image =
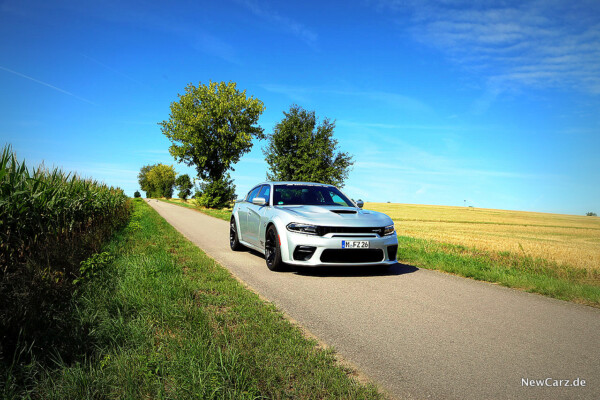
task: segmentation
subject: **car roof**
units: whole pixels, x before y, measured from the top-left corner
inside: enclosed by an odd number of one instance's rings
[[[305,185],[322,186],[333,187],[333,185],[321,183],[312,182],[296,181],[266,181],[255,185],[255,187],[261,185],[267,184],[278,185]]]

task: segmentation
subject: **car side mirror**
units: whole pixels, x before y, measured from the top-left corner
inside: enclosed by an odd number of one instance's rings
[[[253,197],[252,203],[259,206],[263,206],[267,204],[267,202],[265,198],[261,197],[255,197],[254,199]]]
[[[356,203],[358,207],[362,209],[364,205],[364,203],[360,198]]]

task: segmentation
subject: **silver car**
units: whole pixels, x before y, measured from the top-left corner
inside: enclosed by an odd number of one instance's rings
[[[397,237],[392,219],[385,214],[373,211],[362,210],[362,201],[355,203],[334,186],[323,184],[304,182],[264,182],[253,187],[244,198],[236,201],[230,221],[230,248],[235,251],[240,250],[246,247],[264,254],[268,268],[275,271],[283,269],[285,264],[304,266],[395,265],[398,245]]]

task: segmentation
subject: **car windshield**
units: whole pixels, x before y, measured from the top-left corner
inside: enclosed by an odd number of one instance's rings
[[[312,185],[274,185],[273,203],[275,206],[280,205],[318,205],[323,206],[328,205],[335,206],[354,207],[354,204],[335,187],[320,186]]]

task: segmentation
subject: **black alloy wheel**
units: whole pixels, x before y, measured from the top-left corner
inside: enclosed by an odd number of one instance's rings
[[[230,247],[233,251],[237,251],[242,250],[244,246],[239,242],[238,234],[237,233],[237,229],[234,216],[232,217],[230,221]]]
[[[277,230],[274,225],[271,225],[267,231],[266,235],[265,246],[265,256],[267,267],[272,271],[282,271],[284,267],[284,263],[282,261],[279,237]]]

